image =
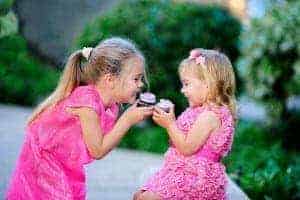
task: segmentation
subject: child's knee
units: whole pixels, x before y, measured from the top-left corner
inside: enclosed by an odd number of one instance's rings
[[[159,196],[152,192],[148,191],[139,191],[141,192],[137,194],[137,199],[134,200],[160,200]]]
[[[136,192],[133,197],[133,200],[140,200],[141,196],[141,194],[145,191],[140,190]]]

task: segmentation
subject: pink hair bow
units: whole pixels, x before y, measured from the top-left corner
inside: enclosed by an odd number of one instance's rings
[[[201,53],[199,50],[192,50],[190,53],[189,59],[195,59],[196,64],[200,64],[204,65],[205,63],[205,58]]]

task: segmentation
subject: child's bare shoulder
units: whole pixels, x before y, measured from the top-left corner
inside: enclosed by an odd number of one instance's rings
[[[201,112],[197,118],[195,123],[204,125],[213,129],[214,129],[220,126],[221,122],[218,116],[214,111],[208,110],[203,110],[205,111]]]

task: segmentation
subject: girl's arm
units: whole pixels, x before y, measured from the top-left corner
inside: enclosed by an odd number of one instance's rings
[[[137,107],[134,105],[127,109],[123,114],[118,120],[110,132],[104,136],[100,127],[98,114],[92,109],[87,107],[73,108],[69,109],[68,111],[74,114],[79,116],[83,134],[83,138],[92,157],[96,159],[101,159],[117,145],[132,125],[142,120],[147,116],[152,114],[152,108],[142,107]]]
[[[192,127],[187,135],[183,134],[181,130],[177,127],[175,123],[175,119],[172,115],[173,111],[169,113],[166,113],[159,109],[155,108],[155,111],[153,115],[153,118],[155,122],[167,129],[168,134],[171,140],[175,146],[182,154],[186,156],[191,155],[197,151],[205,142],[211,133],[213,131],[220,126],[220,122],[213,112],[209,111],[206,111],[200,114],[194,123]]]

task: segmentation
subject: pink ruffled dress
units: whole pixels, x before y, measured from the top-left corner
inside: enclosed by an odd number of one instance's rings
[[[100,126],[104,134],[108,133],[112,128],[118,116],[118,105],[115,104],[108,108],[105,108],[102,100],[94,85],[78,86],[67,99],[65,99],[52,108],[45,111],[26,128],[26,134],[24,143],[6,194],[6,199],[13,200],[84,200],[86,195],[85,174],[84,165],[89,163],[94,160],[90,155],[84,142],[79,118],[66,112],[66,107],[89,107],[96,111],[99,116],[100,121]]]
[[[190,156],[183,156],[171,143],[171,145],[166,153],[162,168],[151,177],[141,189],[151,191],[159,195],[162,200],[224,200],[226,183],[225,168],[221,161],[221,160],[229,151],[233,142],[234,126],[234,121],[230,111],[227,107],[223,106],[221,107],[198,107],[186,109],[177,119],[176,123],[179,129],[186,135],[192,126],[199,114],[205,110],[211,110],[218,116],[221,122],[221,127],[212,133],[208,138],[204,145],[199,148],[196,153]]]

